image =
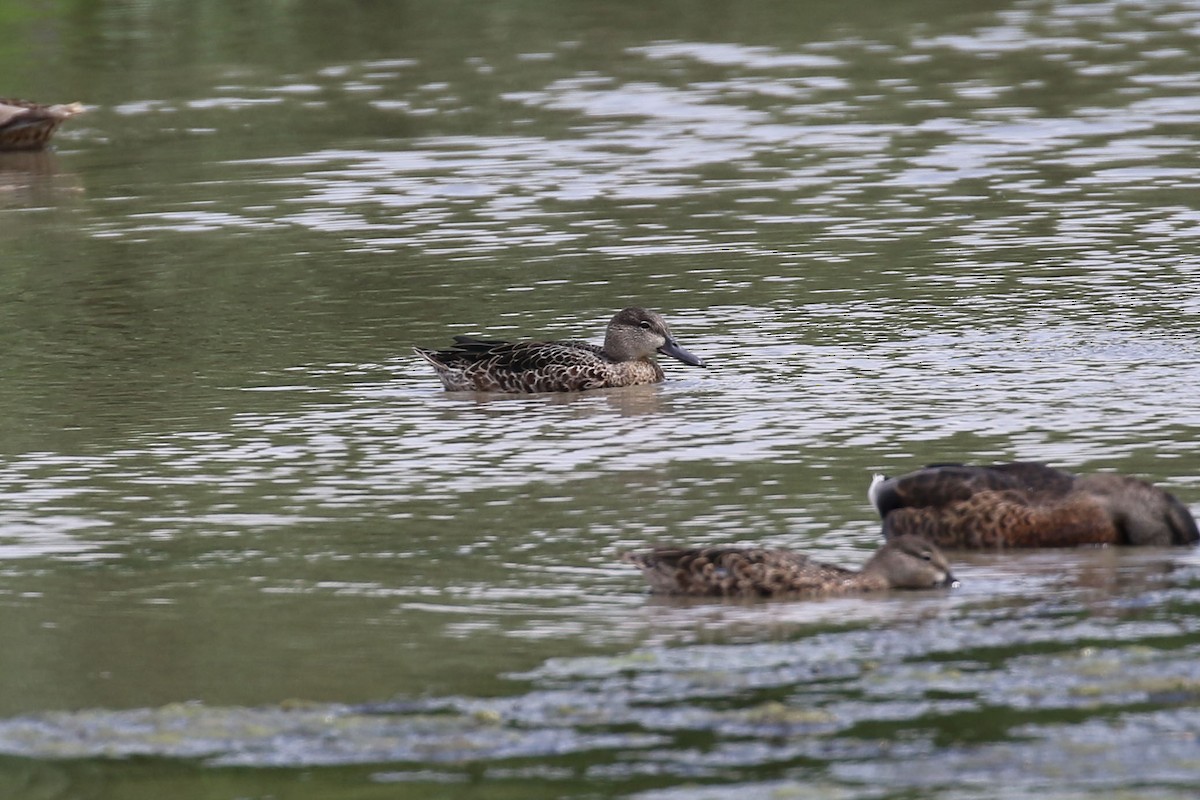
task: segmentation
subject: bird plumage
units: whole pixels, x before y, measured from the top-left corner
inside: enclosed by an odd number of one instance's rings
[[[873,554],[860,571],[821,562],[803,553],[784,550],[730,547],[662,548],[624,554],[623,559],[638,566],[654,592],[678,595],[751,598],[770,597],[812,598],[901,589],[929,589],[957,584],[944,557],[931,543],[914,536],[887,542]]]
[[[1200,536],[1190,511],[1172,495],[1138,478],[1110,473],[1076,475],[1038,463],[1018,462],[991,466],[935,465],[895,478],[875,478],[868,495],[881,516],[885,538],[918,534],[945,548],[1067,547],[1088,544],[1149,545],[1161,546],[1195,544]]]
[[[653,357],[656,351],[692,365],[703,366],[703,361],[678,345],[662,317],[655,312],[633,307],[620,312],[609,322],[603,347],[577,340],[508,342],[455,335],[453,346],[445,350],[413,349],[436,370],[446,390],[520,393],[566,392],[660,382],[665,375]]]
[[[0,150],[35,150],[43,148],[63,121],[84,111],[84,106],[79,103],[45,105],[12,98],[1,98],[0,103]]]

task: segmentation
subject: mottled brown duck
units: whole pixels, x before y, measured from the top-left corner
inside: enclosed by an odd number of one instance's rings
[[[1166,491],[1133,477],[1109,473],[1077,475],[1037,463],[1017,462],[992,466],[934,465],[893,479],[877,474],[867,494],[883,520],[883,533],[889,539],[915,533],[943,547],[977,549],[1055,547],[1086,545],[1193,545],[1200,539],[1196,523],[1187,507]]]
[[[483,340],[465,336],[454,336],[455,344],[447,350],[413,349],[432,366],[447,391],[471,391],[516,393],[565,392],[653,383],[664,380],[664,373],[653,357],[657,352],[694,366],[705,366],[703,361],[677,343],[664,319],[658,313],[632,306],[617,313],[609,323],[603,346],[573,340],[512,342]]]
[[[0,100],[0,150],[37,150],[43,148],[63,121],[84,111],[84,106],[79,103],[44,105],[18,99],[4,98]]]
[[[830,597],[901,589],[916,590],[956,586],[957,582],[943,554],[933,545],[917,536],[889,540],[873,554],[860,571],[820,562],[796,551],[727,547],[708,547],[689,549],[657,548],[649,551],[625,553],[621,558],[640,567],[653,592],[674,595],[751,598],[783,597],[797,599]]]

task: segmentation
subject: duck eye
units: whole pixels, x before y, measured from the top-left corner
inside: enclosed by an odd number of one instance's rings
[[[651,327],[651,323],[647,320],[642,320],[639,324],[640,328],[644,330],[649,330]]]
[[[926,561],[932,561],[932,555],[928,552],[924,552],[921,554],[921,558]]]

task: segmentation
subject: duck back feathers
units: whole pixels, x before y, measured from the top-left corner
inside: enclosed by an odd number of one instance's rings
[[[566,392],[661,381],[665,375],[654,361],[633,362],[616,371],[612,360],[606,359],[598,346],[575,342],[493,342],[457,337],[455,347],[437,352],[416,347],[416,352],[434,367],[446,390],[515,393]]]
[[[63,121],[84,111],[84,106],[79,103],[45,105],[12,98],[0,98],[0,150],[37,150],[43,148]]]
[[[934,546],[918,537],[906,537],[884,544],[859,571],[820,562],[803,553],[782,550],[729,547],[679,548],[657,548],[649,551],[624,554],[623,559],[640,567],[653,592],[674,595],[752,598],[779,597],[812,598],[901,589],[928,589],[955,584],[955,580],[944,557]]]
[[[1137,478],[1109,473],[1080,476],[1036,463],[1020,462],[993,466],[933,465],[897,478],[877,478],[868,494],[882,517],[885,537],[919,534],[946,548],[1062,547],[1090,544],[1148,545],[1158,546],[1195,544],[1200,538],[1195,522],[1187,508],[1172,495]]]

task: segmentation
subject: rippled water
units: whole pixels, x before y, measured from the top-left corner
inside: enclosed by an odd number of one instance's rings
[[[44,156],[0,155],[1,329],[0,620],[6,639],[0,720],[0,795],[22,797],[868,797],[1189,797],[1200,774],[1199,562],[1194,551],[1095,551],[957,556],[958,592],[812,603],[679,603],[649,597],[616,554],[647,543],[745,541],[804,548],[827,560],[861,564],[879,538],[864,492],[871,475],[941,461],[1045,460],[1068,469],[1130,471],[1163,485],[1200,512],[1197,225],[1200,6],[1192,3],[817,4],[554,5],[240,8],[208,3],[105,6],[86,16],[40,10],[12,21],[23,33],[0,59],[21,93],[89,103]],[[667,362],[665,384],[568,396],[488,397],[445,393],[410,348],[445,343],[455,333],[598,338],[614,310],[635,301],[659,309],[708,370]]]

